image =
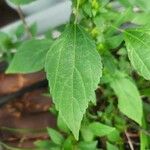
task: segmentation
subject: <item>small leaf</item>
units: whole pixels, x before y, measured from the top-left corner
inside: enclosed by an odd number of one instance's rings
[[[94,137],[93,133],[92,132],[87,126],[85,128],[84,125],[81,129],[81,134],[84,141],[88,142],[93,141]]]
[[[62,147],[64,147],[61,149],[66,150],[72,150],[74,145],[73,145],[72,141],[72,137],[70,135],[66,140],[65,138],[65,142],[64,140]]]
[[[115,145],[111,144],[108,142],[107,143],[107,150],[119,150]]]
[[[79,150],[97,150],[97,141],[93,141],[89,142],[80,142],[78,145]]]
[[[147,150],[145,149],[149,150],[148,149],[150,146],[150,142],[149,144],[150,140],[149,142],[149,136],[147,135],[141,130],[140,133],[140,150]],[[147,130],[148,128],[147,122],[145,118],[147,118],[145,116],[147,115],[144,113],[142,121],[142,127]],[[148,105],[148,107],[149,107],[149,106]]]
[[[23,24],[20,24],[16,29],[16,31],[15,32],[17,37],[19,38],[24,35],[25,31]]]
[[[59,114],[67,125],[68,127],[73,133],[76,139],[78,139],[79,130],[82,118],[90,101],[95,102],[95,90],[100,80],[101,75],[102,71],[101,59],[96,49],[96,45],[86,32],[80,26],[76,25],[68,25],[65,32],[61,36],[53,45],[49,51],[46,58],[46,63],[45,68],[50,88],[50,92],[53,98],[57,110],[59,110]]]
[[[12,61],[7,71],[5,72],[10,73],[29,73],[39,71],[43,69],[44,67],[45,60],[48,49],[49,50],[51,43],[51,41],[47,40],[39,40],[33,39],[28,41],[27,41],[22,44],[19,48]]]
[[[121,112],[128,116],[128,117],[132,119],[141,125],[142,117],[143,113],[142,108],[142,101],[140,97],[140,95],[137,88],[129,79],[125,78],[115,78],[111,84],[111,86],[115,92],[118,97],[118,106]]]
[[[25,28],[23,24],[20,24],[17,28],[15,32],[16,36],[18,37],[16,38],[20,38],[26,34],[26,32]],[[29,28],[30,31],[33,36],[35,36],[37,32],[37,24],[35,23],[33,23]]]
[[[83,9],[86,14],[90,17],[92,17],[92,7],[90,3],[86,3],[83,5]]]
[[[44,140],[44,141],[39,140],[39,141],[34,142],[34,144],[36,148],[36,150],[60,150],[60,146],[59,148],[58,145],[54,144],[54,143],[48,140]]]
[[[150,80],[150,32],[149,27],[146,27],[142,28],[132,29],[125,31],[125,40],[127,48],[129,58],[133,67],[137,70],[137,72],[145,78],[145,79]]]
[[[31,3],[32,2],[36,0],[8,0],[11,2],[15,4],[16,5],[23,5]]]
[[[106,41],[110,49],[114,49],[118,47],[119,47],[123,40],[123,37],[121,33],[120,35],[118,35],[112,36],[106,39]]]
[[[150,97],[150,87],[148,87],[141,89],[140,92],[142,96]]]
[[[0,31],[0,46],[4,45],[8,45],[6,44],[10,42],[10,40],[9,36],[5,33]]]
[[[62,135],[57,131],[51,128],[47,128],[48,132],[49,135],[52,141],[56,144],[61,145],[64,139]]]
[[[11,39],[8,34],[5,33],[0,31],[0,52],[3,57],[3,52],[7,52],[6,53],[8,52],[9,54],[9,49],[12,44]]]
[[[33,36],[35,36],[37,33],[37,24],[35,23],[33,23],[29,28],[30,31]]]
[[[108,133],[107,138],[110,142],[122,142],[122,140],[120,136],[120,132],[117,130],[112,131],[109,135]]]
[[[89,129],[93,132],[93,134],[100,137],[108,135],[116,129],[113,127],[108,126],[100,123],[98,122],[94,122],[89,125]]]

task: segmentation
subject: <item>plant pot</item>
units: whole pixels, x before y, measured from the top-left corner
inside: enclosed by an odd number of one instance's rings
[[[61,0],[38,0],[36,1],[26,5],[22,5],[20,6],[22,10],[25,15],[29,15],[43,10],[48,8],[49,7],[53,5],[59,1]],[[8,0],[6,0],[7,4],[14,9],[17,9],[17,6]]]

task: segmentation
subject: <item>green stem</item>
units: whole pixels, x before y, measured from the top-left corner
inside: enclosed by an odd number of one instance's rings
[[[21,9],[19,5],[17,8],[17,11],[20,18],[22,21],[24,27],[29,38],[32,38],[32,33],[31,33],[27,23]]]
[[[111,24],[110,25],[111,27],[121,32],[125,32],[125,30],[119,28]]]
[[[78,24],[77,23],[79,12],[79,10],[80,0],[77,0],[77,2],[76,11],[74,24]]]

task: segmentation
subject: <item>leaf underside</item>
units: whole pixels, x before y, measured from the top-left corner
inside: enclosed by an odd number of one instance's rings
[[[53,45],[49,51],[46,58],[46,62],[45,69],[47,74],[48,82],[49,80],[50,91],[57,110],[59,110],[59,114],[62,118],[69,128],[73,133],[76,139],[78,139],[79,130],[82,118],[90,101],[95,102],[95,94],[94,90],[95,90],[100,80],[102,70],[101,59],[96,49],[95,43],[91,39],[87,33],[78,25],[68,25],[65,31],[61,36]]]

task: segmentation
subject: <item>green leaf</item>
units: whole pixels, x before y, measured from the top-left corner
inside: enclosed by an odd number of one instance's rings
[[[35,23],[33,23],[29,28],[30,31],[33,36],[35,36],[37,33],[37,29],[38,31],[37,26],[37,24]]]
[[[107,150],[119,150],[115,145],[111,144],[108,142],[107,143]]]
[[[126,31],[125,32],[125,40],[127,48],[129,58],[133,67],[137,70],[137,72],[145,78],[145,79],[150,80],[150,32],[149,27],[146,27],[144,28],[131,29]]]
[[[0,31],[0,46],[3,45],[4,45],[10,42],[10,40],[9,36],[5,33]]]
[[[141,88],[140,92],[142,96],[145,96],[150,97],[150,87],[147,87],[142,89]]]
[[[81,134],[84,141],[88,142],[93,141],[94,137],[93,133],[92,132],[87,126],[83,126],[81,129]]]
[[[90,3],[85,3],[83,6],[83,11],[90,17],[92,17],[92,7]]]
[[[93,141],[89,142],[80,142],[78,145],[79,150],[97,150],[97,141]]]
[[[9,46],[10,48],[12,41],[11,43],[11,39],[8,34],[5,33],[0,31],[0,48],[1,56],[3,52],[8,52]]]
[[[121,3],[127,7],[132,7],[130,6],[135,7],[136,6],[141,8],[142,10],[146,11],[150,11],[150,1],[148,0],[119,0]]]
[[[121,112],[128,116],[128,117],[132,119],[141,125],[142,117],[143,113],[142,108],[142,101],[140,97],[140,95],[137,88],[129,79],[125,78],[115,78],[111,84],[111,86],[115,92],[118,97],[118,106]]]
[[[141,25],[149,24],[150,16],[150,12],[144,12],[142,13],[135,13],[131,16],[134,17],[132,19],[132,23],[136,24]]]
[[[11,2],[15,4],[16,5],[23,5],[31,3],[32,2],[36,0],[8,0]]]
[[[92,131],[95,136],[99,136],[100,137],[108,135],[116,129],[113,127],[108,126],[100,123],[98,122],[94,122],[89,125],[89,129]]]
[[[15,32],[17,37],[19,38],[24,35],[25,31],[24,26],[25,25],[21,24],[16,28],[16,31]]]
[[[26,34],[26,32],[25,28],[23,24],[20,24],[16,29],[15,33],[18,39],[19,38],[20,38]],[[37,25],[38,24],[34,23],[30,26],[29,25],[29,29],[32,35],[35,36],[37,32]]]
[[[123,40],[123,38],[122,34],[117,35],[113,36],[112,36],[106,39],[107,45],[108,45],[110,49],[114,49],[118,47],[119,47]]]
[[[117,130],[112,131],[110,134],[107,135],[107,139],[112,142],[121,142],[121,140],[122,140],[120,136],[120,132]]]
[[[135,0],[118,0],[120,3],[127,7],[130,7],[135,5]]]
[[[145,150],[149,148],[150,146],[149,140],[150,140],[148,135],[146,135],[141,129],[140,134],[140,150]],[[142,121],[142,127],[147,130],[148,130],[148,127],[147,122],[145,118],[146,118],[145,115],[146,117],[145,113],[144,113]]]
[[[74,145],[72,143],[72,136],[69,136],[66,140],[65,138],[65,142],[64,140],[62,147],[62,150],[72,150]]]
[[[58,147],[57,145],[48,140],[44,140],[44,141],[38,140],[38,141],[34,142],[35,147],[36,146],[36,150],[47,150],[47,149],[52,150],[52,148]],[[51,148],[51,149],[50,149]]]
[[[51,41],[47,40],[41,40],[34,39],[27,41],[22,44],[19,48],[12,61],[7,71],[5,72],[10,73],[29,73],[39,71],[44,68],[45,60],[48,49],[49,50],[51,43]]]
[[[91,39],[87,33],[81,27],[77,25],[68,25],[65,31],[62,35],[53,45],[47,55],[45,69],[47,74],[48,82],[49,80],[50,91],[57,109],[60,115],[69,128],[73,133],[76,139],[78,139],[78,136],[81,122],[83,115],[85,112],[89,101],[95,102],[95,94],[94,90],[96,89],[98,83],[99,83],[102,71],[101,59],[96,49],[95,43]]]
[[[144,150],[148,149],[149,145],[148,139],[150,138],[141,131],[140,134],[140,150]]]
[[[62,135],[57,131],[51,128],[47,128],[48,132],[49,135],[52,141],[56,144],[61,145],[64,139]]]
[[[58,115],[57,120],[57,125],[60,130],[66,133],[69,133],[70,131],[67,126],[63,119],[62,119],[60,115]]]

